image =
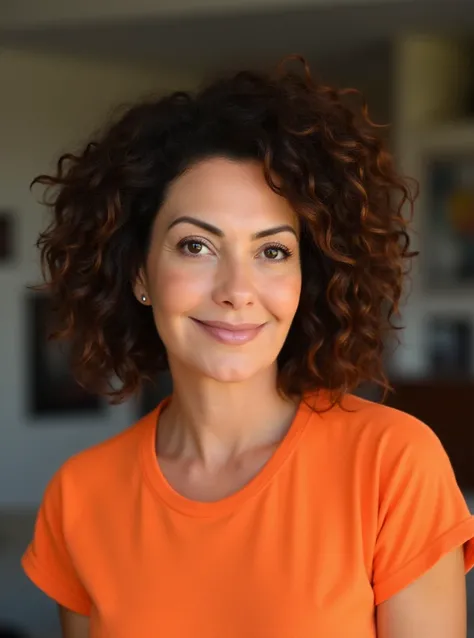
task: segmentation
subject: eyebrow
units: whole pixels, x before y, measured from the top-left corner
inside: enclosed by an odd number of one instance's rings
[[[209,232],[218,237],[224,237],[225,235],[223,231],[217,227],[201,220],[197,218],[187,216],[183,216],[176,219],[168,226],[168,230],[181,223],[186,223],[191,224]],[[253,234],[252,239],[260,239],[274,235],[283,232],[290,232],[297,237],[297,233],[293,227],[289,225],[282,225],[263,230]]]

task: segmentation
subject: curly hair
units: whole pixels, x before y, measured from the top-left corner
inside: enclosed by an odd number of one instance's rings
[[[414,196],[406,180],[397,173],[392,158],[369,116],[364,101],[355,109],[348,99],[356,90],[337,90],[314,80],[304,59],[296,56],[303,63],[304,73],[290,70],[283,62],[271,74],[245,71],[220,78],[194,92],[177,92],[131,106],[79,152],[60,156],[54,175],[40,175],[32,182],[46,187],[44,203],[52,209],[53,219],[38,240],[45,283],[40,287],[49,291],[57,313],[60,328],[52,336],[70,340],[76,377],[84,387],[118,402],[132,395],[143,382],[167,367],[166,353],[149,310],[136,301],[131,287],[146,258],[152,225],[172,181],[198,160],[219,156],[240,160],[260,160],[268,186],[288,200],[300,218],[302,285],[301,299],[289,333],[278,359],[278,388],[285,396],[298,396],[323,388],[331,390],[337,401],[366,381],[389,387],[383,368],[383,351],[387,334],[396,328],[392,319],[398,311],[407,261],[415,254],[410,252],[407,225],[412,212]]]

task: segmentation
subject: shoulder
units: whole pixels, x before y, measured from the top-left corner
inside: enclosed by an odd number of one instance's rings
[[[348,433],[354,429],[359,433],[367,429],[376,437],[382,434],[400,437],[416,438],[432,431],[427,425],[412,415],[386,405],[365,399],[352,394],[345,395],[340,404],[330,407],[328,395],[319,396],[314,394],[310,394],[305,397],[305,404],[326,423],[335,426],[342,426]]]
[[[445,461],[447,458],[440,440],[429,426],[412,415],[388,406],[363,399],[354,395],[347,395],[340,404],[326,411],[315,413],[315,418],[320,420],[332,445],[336,444],[340,450],[346,449],[371,463],[372,468],[382,470],[403,462],[427,466]],[[310,397],[308,403],[314,408],[319,409],[314,398]]]
[[[100,494],[107,495],[120,489],[132,480],[134,474],[139,471],[142,448],[146,443],[148,436],[151,443],[153,435],[153,425],[156,419],[154,411],[136,423],[122,432],[71,457],[56,471],[46,489],[45,498],[50,494],[55,494],[60,498],[64,507],[71,503],[76,510],[80,503],[89,502]]]
[[[342,403],[324,412],[314,412],[312,419],[314,427],[307,428],[311,442],[309,456],[318,455],[319,466],[325,468],[325,482],[330,477],[344,503],[350,498],[358,504],[358,511],[365,512],[364,524],[366,530],[370,530],[369,537],[373,539],[384,520],[390,515],[394,521],[398,512],[400,516],[400,529],[409,524],[410,512],[417,508],[424,512],[430,507],[436,512],[437,502],[443,500],[448,508],[456,508],[461,519],[468,515],[450,460],[440,440],[428,425],[411,415],[393,408],[365,400],[351,395],[346,397]]]

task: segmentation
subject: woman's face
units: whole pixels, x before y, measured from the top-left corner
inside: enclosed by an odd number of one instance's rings
[[[145,272],[135,291],[138,298],[144,293],[152,307],[157,329],[166,348],[171,369],[186,367],[204,376],[223,382],[243,381],[266,369],[273,368],[287,335],[299,302],[301,283],[297,217],[287,201],[273,192],[266,183],[261,165],[252,161],[239,162],[221,158],[212,158],[197,163],[172,183],[154,224]]]

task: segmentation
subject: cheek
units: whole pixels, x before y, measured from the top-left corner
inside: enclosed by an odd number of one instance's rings
[[[160,312],[170,315],[174,315],[183,313],[197,306],[204,297],[209,294],[209,277],[204,276],[200,269],[174,264],[163,263],[158,265],[156,269],[156,274],[152,281],[152,298],[153,306]]]
[[[270,286],[267,281],[267,284],[264,288],[262,293],[265,300],[265,304],[269,311],[279,320],[291,322],[296,312],[299,302],[301,290],[301,276],[300,272],[295,272],[275,277]]]

